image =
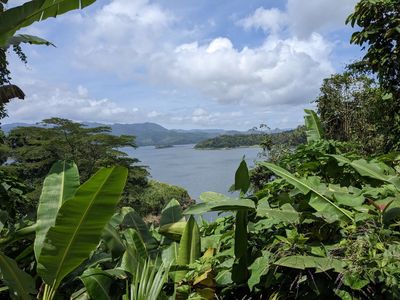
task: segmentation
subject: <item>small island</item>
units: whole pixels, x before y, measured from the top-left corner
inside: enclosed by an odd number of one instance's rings
[[[304,128],[303,126],[299,126],[298,128],[277,133],[255,133],[243,134],[227,135],[223,135],[213,138],[205,140],[196,144],[194,148],[199,150],[214,149],[230,149],[244,147],[252,147],[261,146],[269,143],[274,144],[286,144],[291,146],[295,146],[304,143],[306,140]]]
[[[157,145],[153,146],[156,148],[154,149],[160,149],[171,148],[175,146],[170,144],[169,144],[166,144],[162,145]]]
[[[234,135],[222,135],[214,138],[208,139],[196,144],[194,148],[197,149],[221,149],[228,148],[249,147],[256,146],[260,145],[265,137],[263,134],[238,134]]]

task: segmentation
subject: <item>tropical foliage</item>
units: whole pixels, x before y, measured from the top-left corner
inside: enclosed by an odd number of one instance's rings
[[[107,127],[88,128],[79,123],[57,118],[45,120],[41,127],[15,129],[8,136],[0,135],[0,280],[0,297],[8,299],[139,299],[400,299],[400,154],[392,150],[398,150],[398,62],[398,2],[390,0],[361,0],[347,22],[360,27],[351,40],[355,43],[369,46],[361,63],[351,66],[350,71],[325,80],[317,103],[323,120],[312,110],[305,110],[305,127],[295,130],[284,148],[275,148],[273,138],[267,134],[260,143],[269,156],[251,171],[242,160],[232,179],[232,197],[212,192],[203,192],[198,203],[187,207],[185,201],[171,197],[187,197],[179,188],[169,193],[164,184],[147,181],[146,169],[137,165],[137,160],[128,157],[120,148],[135,146],[133,136],[111,136]],[[35,37],[14,35],[19,28],[70,10],[87,6],[95,1],[34,0],[0,13],[0,45],[18,45],[22,42],[50,43]],[[160,214],[157,222],[146,223],[141,216],[150,213]],[[3,79],[9,77],[4,59],[1,66]],[[210,212],[219,215],[214,221],[207,221]],[[291,142],[301,138],[303,142],[295,148]],[[377,82],[368,72],[377,74]]]
[[[122,168],[102,169],[80,187],[76,165],[69,162],[58,162],[52,168],[44,183],[35,224],[15,230],[3,229],[2,272],[5,284],[13,297],[38,293],[45,299],[52,299],[58,294],[78,299],[85,297],[96,299],[157,299],[169,297],[185,299],[293,298],[318,299],[322,297],[347,299],[374,298],[396,299],[399,295],[398,249],[400,240],[398,236],[400,197],[399,156],[389,155],[366,160],[360,157],[345,144],[324,139],[317,116],[307,110],[307,117],[312,116],[314,121],[306,120],[307,132],[311,132],[307,144],[301,146],[278,164],[260,162],[261,166],[271,171],[274,176],[270,176],[262,187],[252,185],[246,163],[242,160],[236,173],[233,187],[240,195],[235,199],[211,191],[201,194],[201,202],[183,211],[178,201],[172,199],[162,211],[158,227],[149,227],[132,208],[124,207],[112,216],[112,209],[121,195],[128,171]],[[198,215],[221,211],[224,215],[212,222],[206,221]],[[27,250],[15,254],[11,246],[22,241]],[[29,278],[37,274],[44,281],[42,286]],[[8,274],[8,270],[15,270],[14,274]]]
[[[344,74],[336,74],[324,80],[320,90],[320,94],[316,101],[321,119],[322,125],[328,138],[347,142],[351,142],[357,145],[359,150],[365,154],[382,153],[390,151],[398,150],[398,140],[396,130],[397,123],[393,118],[393,114],[396,109],[384,90],[379,85],[377,81],[372,77],[349,68]]]
[[[100,170],[80,187],[78,169],[74,163],[63,161],[54,165],[45,181],[38,210],[36,223],[29,227],[20,229],[14,232],[11,227],[1,229],[7,236],[13,236],[13,239],[3,239],[1,245],[0,268],[4,282],[10,291],[9,295],[15,299],[31,299],[33,294],[39,293],[42,299],[53,299],[63,279],[89,257],[91,252],[95,249],[105,226],[111,217],[123,190],[127,176],[127,170],[122,167],[114,167]],[[17,261],[24,265],[28,263],[28,270],[31,260],[35,261],[36,268],[33,272],[42,278],[42,284],[37,291],[35,281],[27,271],[19,268],[16,261],[7,256],[13,253],[13,248],[9,248],[19,239],[31,239],[31,235],[35,237],[33,244],[29,245],[24,249],[22,258],[18,253]]]
[[[129,177],[126,192],[128,198],[130,191],[135,194],[138,188],[146,186],[148,173],[145,168],[137,165],[138,160],[127,156],[128,155],[120,149],[124,147],[136,147],[134,136],[116,136],[108,134],[111,128],[105,127],[98,127],[90,128],[82,124],[59,118],[43,120],[40,127],[18,127],[11,131],[6,138],[9,150],[7,154],[13,161],[1,168],[7,173],[18,176],[32,189],[27,196],[34,204],[39,197],[43,181],[48,171],[55,162],[64,159],[74,161],[79,168],[81,181],[85,181],[100,168],[116,165],[121,165],[129,169]]]
[[[358,30],[352,34],[351,43],[362,46],[366,51],[362,61],[358,65],[364,69],[369,70],[376,73],[383,87],[393,91],[400,92],[399,82],[400,78],[400,62],[399,45],[400,36],[399,23],[400,11],[398,1],[394,0],[362,0],[357,3],[354,11],[347,19],[347,23]]]
[[[135,137],[124,135],[118,136],[110,134],[110,128],[106,126],[96,127],[89,127],[79,123],[64,119],[52,118],[43,121],[35,127],[17,127],[10,131],[8,135],[3,138],[4,158],[3,162],[9,159],[8,164],[1,166],[0,178],[7,182],[11,180],[17,185],[17,178],[24,181],[25,188],[18,194],[13,193],[14,197],[20,195],[13,203],[19,202],[20,215],[25,215],[34,212],[42,189],[42,183],[48,171],[56,161],[66,159],[75,162],[80,171],[80,178],[81,182],[86,180],[102,167],[108,167],[116,165],[121,165],[128,169],[128,180],[124,190],[121,205],[134,207],[141,216],[158,215],[166,203],[173,198],[177,199],[185,207],[193,201],[184,189],[148,179],[149,174],[146,167],[140,165],[138,160],[127,155],[123,150],[129,148],[136,148]],[[6,191],[10,193],[18,189],[8,187]],[[13,178],[9,180],[7,176]]]
[[[381,89],[382,98],[379,104],[385,108],[380,112],[382,116],[383,129],[386,125],[385,137],[386,141],[385,153],[394,148],[397,152],[400,148],[399,142],[400,130],[400,66],[400,43],[400,22],[399,24],[400,12],[398,0],[360,0],[357,4],[354,11],[347,19],[347,23],[356,29],[351,38],[351,43],[362,46],[365,54],[361,61],[354,63],[351,67],[359,72],[363,72],[377,78]]]

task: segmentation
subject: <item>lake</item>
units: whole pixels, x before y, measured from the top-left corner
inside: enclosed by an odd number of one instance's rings
[[[149,166],[151,177],[156,180],[185,188],[193,199],[198,200],[201,193],[207,191],[212,191],[222,193],[228,195],[233,195],[227,191],[234,182],[234,178],[235,172],[243,156],[245,156],[249,167],[253,166],[259,152],[261,148],[244,148],[213,150],[195,150],[193,145],[179,145],[170,148],[156,149],[152,146],[138,148],[133,150],[130,148],[124,150],[131,156],[139,159],[143,165]]]

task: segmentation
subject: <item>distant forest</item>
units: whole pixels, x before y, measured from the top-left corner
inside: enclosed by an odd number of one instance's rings
[[[305,133],[304,126],[299,126],[298,128],[278,133],[273,133],[269,134],[265,133],[245,134],[225,135],[218,136],[213,138],[202,141],[195,145],[195,149],[215,149],[232,148],[243,147],[260,146],[262,147],[270,145],[277,145],[284,144],[290,146],[296,146],[302,144],[306,142],[306,137]]]

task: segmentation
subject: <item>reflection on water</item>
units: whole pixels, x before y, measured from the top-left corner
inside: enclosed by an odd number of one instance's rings
[[[243,148],[216,150],[197,150],[193,149],[193,145],[181,145],[170,148],[156,149],[152,146],[138,148],[134,150],[130,149],[123,149],[130,155],[141,160],[141,164],[149,166],[151,175],[154,179],[171,184],[180,186],[186,189],[192,198],[197,199],[202,192],[211,191],[222,193],[228,195],[232,195],[228,191],[234,180],[234,174],[243,156],[245,156],[249,167],[253,166],[259,152],[260,148]]]

